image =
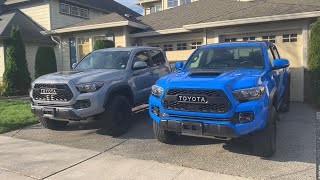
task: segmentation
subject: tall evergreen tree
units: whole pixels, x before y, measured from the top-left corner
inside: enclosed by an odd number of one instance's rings
[[[21,95],[26,95],[30,88],[31,80],[27,62],[26,57],[25,45],[24,44],[20,33],[20,29],[17,27],[12,27],[9,39],[7,42],[6,56],[5,71],[3,77],[3,88],[2,95],[6,96]]]
[[[37,51],[35,62],[35,78],[37,78],[43,75],[55,72],[57,72],[56,56],[55,55],[54,49],[51,47],[39,47]]]
[[[314,94],[314,98],[313,99],[317,102],[315,103],[320,104],[320,42],[320,19],[317,20],[319,21],[317,21],[311,25],[311,32],[309,40],[308,57],[308,68],[311,74],[311,81]]]

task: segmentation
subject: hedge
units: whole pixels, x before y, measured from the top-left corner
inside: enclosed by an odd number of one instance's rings
[[[94,49],[95,50],[97,50],[102,49],[115,47],[115,43],[113,41],[107,40],[97,40],[96,42],[95,40]]]
[[[313,94],[313,98],[316,104],[320,105],[320,18],[319,20],[312,24],[311,27],[311,32],[309,40],[308,57],[308,69],[310,73],[311,77],[311,81]]]
[[[5,71],[3,75],[3,87],[1,94],[4,96],[9,96],[24,95],[28,94],[30,88],[31,80],[26,57],[25,45],[24,44],[18,27],[12,27],[10,35],[9,40],[6,41],[7,45],[6,52],[6,56]]]
[[[37,51],[35,62],[35,78],[37,78],[43,75],[55,72],[57,72],[56,56],[55,55],[54,49],[51,47],[39,47]]]

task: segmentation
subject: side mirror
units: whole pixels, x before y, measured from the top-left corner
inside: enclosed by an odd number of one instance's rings
[[[147,63],[142,61],[139,61],[135,62],[133,66],[133,70],[143,69],[148,67]]]
[[[75,69],[77,65],[77,63],[73,63],[72,65],[72,69]]]
[[[178,69],[182,69],[183,65],[183,62],[176,62],[175,64],[175,68]]]
[[[286,68],[290,66],[290,63],[287,59],[283,59],[279,58],[281,59],[276,59],[274,60],[274,64],[273,68],[275,69],[279,69]]]

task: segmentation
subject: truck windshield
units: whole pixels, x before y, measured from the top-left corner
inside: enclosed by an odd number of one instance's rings
[[[100,69],[126,69],[128,62],[130,54],[130,51],[97,51],[99,52],[94,52],[88,55],[79,63],[75,69],[77,70],[81,70]]]
[[[263,57],[261,47],[254,46],[250,47],[244,46],[246,47],[221,47],[217,48],[217,47],[201,49],[197,50],[190,59],[184,69],[194,69],[198,70],[205,69],[203,70],[216,69],[221,69],[219,70],[228,69],[243,68],[247,68],[264,69],[264,64]]]

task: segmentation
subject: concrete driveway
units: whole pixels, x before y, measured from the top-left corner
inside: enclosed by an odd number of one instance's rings
[[[113,155],[136,159],[153,161],[208,171],[218,173],[257,179],[315,179],[316,173],[316,167],[315,163],[316,159],[315,128],[315,110],[307,105],[299,103],[293,103],[291,106],[291,112],[286,114],[281,114],[281,120],[278,125],[278,149],[276,154],[271,158],[262,158],[251,155],[247,142],[235,141],[224,141],[209,139],[185,137],[181,137],[176,145],[168,145],[162,144],[155,140],[152,131],[152,122],[145,109],[136,110],[133,126],[128,133],[118,138],[113,138],[104,135],[100,135],[96,127],[95,123],[89,123],[83,124],[75,123],[69,124],[67,128],[61,131],[51,131],[43,128],[39,125],[35,125],[21,130],[8,133],[4,136],[11,136],[17,138],[66,146],[79,149],[107,153]]]

